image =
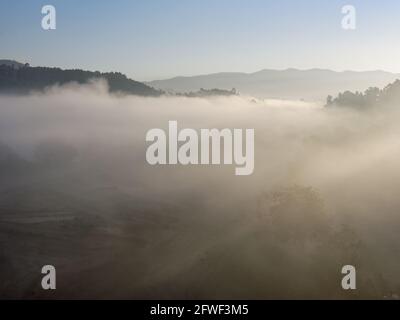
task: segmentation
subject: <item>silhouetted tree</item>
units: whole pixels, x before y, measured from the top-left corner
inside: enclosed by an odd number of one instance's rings
[[[332,96],[328,96],[326,106],[329,107],[340,107],[363,108],[381,106],[387,104],[400,102],[400,80],[396,80],[394,83],[390,84],[381,90],[376,87],[371,87],[367,89],[364,93],[358,92],[352,93],[354,92],[347,91],[338,94],[337,98],[332,98]]]

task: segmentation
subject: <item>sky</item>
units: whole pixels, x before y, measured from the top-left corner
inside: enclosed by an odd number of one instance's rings
[[[104,71],[119,71],[137,80],[145,81],[185,75],[193,75],[220,72],[254,72],[262,69],[311,68],[323,68],[335,70],[381,70],[400,72],[400,0],[281,0],[277,1],[263,0],[119,0],[114,1],[98,0],[32,0],[26,1],[0,0],[0,59],[13,59],[36,66],[52,66]],[[42,6],[51,4],[56,8],[57,29],[44,31],[41,26]],[[343,30],[341,23],[343,6],[351,4],[357,9],[357,24],[355,30]]]

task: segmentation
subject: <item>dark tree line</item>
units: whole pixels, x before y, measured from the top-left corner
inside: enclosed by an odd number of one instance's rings
[[[363,93],[358,91],[354,92],[346,91],[340,94],[335,98],[328,95],[326,107],[342,107],[363,108],[374,107],[378,106],[387,105],[400,102],[400,80],[396,80],[394,83],[390,84],[384,88],[380,89],[376,87],[371,87]]]
[[[27,93],[33,90],[42,90],[50,86],[58,84],[62,85],[67,83],[74,82],[81,84],[87,83],[92,79],[105,79],[108,83],[110,92],[119,92],[142,96],[160,96],[163,92],[131,79],[127,78],[124,74],[115,72],[105,73],[86,71],[78,69],[68,70],[63,70],[59,68],[35,67],[29,67],[29,65],[17,68],[12,65],[0,65],[0,92],[21,93]]]
[[[176,95],[180,96],[193,97],[193,98],[198,97],[203,97],[222,96],[230,96],[239,95],[239,94],[235,88],[234,88],[230,90],[216,89],[217,88],[211,89],[205,89],[201,88],[200,90],[195,92],[183,93],[184,94],[179,93]]]

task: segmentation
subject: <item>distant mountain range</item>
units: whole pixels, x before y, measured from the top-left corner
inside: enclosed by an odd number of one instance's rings
[[[145,83],[140,82],[130,79],[121,73],[115,72],[106,73],[87,71],[78,69],[64,70],[59,68],[37,67],[32,67],[26,64],[11,60],[0,60],[0,93],[27,93],[33,90],[42,90],[50,86],[58,84],[60,85],[71,82],[86,83],[92,79],[104,79],[108,81],[110,92],[119,92],[142,96],[158,96],[168,93],[180,96],[197,97],[238,94],[247,95],[259,98],[282,99],[316,101],[325,101],[328,96],[335,96],[344,91],[362,92],[371,87],[378,87],[382,88],[400,78],[399,74],[382,71],[371,71],[359,72],[351,71],[337,72],[329,70],[320,69],[300,70],[296,69],[278,70],[263,70],[253,73],[237,73],[231,72],[185,77],[177,77],[165,80],[157,80]]]
[[[110,92],[123,92],[121,93],[143,96],[159,96],[164,93],[142,83],[128,78],[123,74],[115,72],[105,73],[86,71],[77,69],[71,70],[63,70],[59,68],[37,67],[30,67],[29,64],[24,64],[11,60],[0,60],[0,93],[15,93],[20,94],[28,93],[34,90],[43,90],[47,87],[55,85],[61,85],[72,82],[76,82],[81,84],[86,83],[93,79],[104,79],[108,81],[109,88]]]
[[[328,95],[336,95],[340,92],[347,90],[356,91],[363,91],[370,87],[383,87],[399,78],[400,74],[396,74],[383,71],[371,71],[359,72],[351,71],[337,72],[329,70],[320,69],[300,70],[296,69],[278,70],[266,70],[268,69],[253,73],[233,73],[229,72],[187,77],[177,77],[170,79],[152,81],[147,83],[149,86],[170,92],[186,92],[216,88],[228,90],[234,88],[242,94],[262,98],[293,99],[297,100],[301,99],[315,101],[325,101]]]

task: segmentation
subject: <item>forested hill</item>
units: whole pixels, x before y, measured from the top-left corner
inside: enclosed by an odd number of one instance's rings
[[[104,79],[108,81],[109,88],[110,92],[123,92],[121,93],[143,96],[160,96],[163,92],[141,83],[128,78],[123,74],[115,72],[105,73],[86,71],[78,69],[70,70],[63,70],[59,68],[37,67],[32,67],[25,65],[18,67],[12,64],[0,64],[0,92],[5,93],[27,93],[33,90],[42,90],[48,87],[56,84],[61,85],[71,82],[76,82],[80,84],[86,83],[92,79]]]
[[[346,107],[363,109],[364,108],[398,104],[400,103],[400,80],[396,80],[396,81],[388,85],[384,88],[380,89],[376,87],[372,87],[368,88],[365,92],[357,92],[346,91],[340,94],[335,98],[328,95],[326,107]]]

